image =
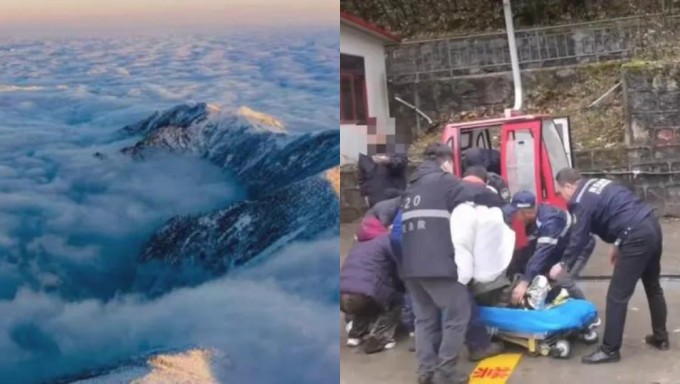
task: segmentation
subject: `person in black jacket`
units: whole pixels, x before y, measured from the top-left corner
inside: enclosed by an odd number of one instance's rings
[[[501,162],[499,150],[474,147],[465,151],[463,161],[464,172],[469,166],[483,166],[489,173],[501,174]]]
[[[614,270],[607,294],[605,332],[601,346],[593,353],[582,358],[582,363],[593,364],[615,362],[619,361],[628,303],[635,289],[638,280],[642,280],[649,305],[651,316],[653,333],[645,338],[647,343],[661,350],[667,350],[669,346],[669,338],[666,326],[667,308],[662,288],[659,281],[662,250],[662,233],[658,219],[648,205],[643,202],[630,190],[607,179],[584,179],[577,170],[566,168],[559,171],[556,176],[558,192],[568,203],[568,207],[574,219],[569,242],[563,254],[562,260],[551,269],[550,274],[553,279],[570,266],[590,240],[590,233],[598,235],[602,240],[613,245],[610,255]]]
[[[457,357],[463,346],[471,309],[470,297],[467,286],[458,282],[457,269],[450,231],[450,217],[454,207],[469,198],[465,184],[453,174],[452,148],[443,144],[432,144],[425,151],[426,160],[409,178],[410,183],[402,198],[401,228],[402,232],[400,274],[411,297],[415,316],[416,352],[419,363],[418,384],[439,384],[468,383],[468,376],[456,370]]]
[[[401,154],[367,156],[360,153],[358,163],[360,179],[359,183],[361,195],[365,198],[369,207],[372,207],[379,202],[400,196],[406,188],[407,180],[407,173],[408,160],[406,156]]]
[[[500,175],[501,172],[500,167],[500,155],[498,150],[478,148],[474,147],[467,150],[465,153],[463,160],[463,171],[466,175],[471,169],[478,168],[480,167],[485,169],[487,173],[486,181],[488,185],[492,187],[505,202],[509,202],[511,196],[510,195],[507,185]]]
[[[483,166],[476,165],[466,168],[463,179],[464,182],[486,186],[495,196],[487,194],[477,194],[478,200],[482,195],[491,199],[490,204],[494,206],[502,207],[505,202],[504,198],[493,185],[489,184],[489,174]],[[489,204],[483,204],[488,206]]]

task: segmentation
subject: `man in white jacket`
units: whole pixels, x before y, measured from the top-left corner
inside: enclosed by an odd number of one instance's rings
[[[467,171],[464,179],[469,189],[473,191],[468,202],[457,206],[452,212],[450,219],[450,230],[455,252],[455,259],[458,269],[458,281],[466,286],[472,281],[476,283],[489,283],[494,281],[504,274],[512,258],[515,244],[515,232],[505,224],[502,208],[503,201],[496,198],[497,191],[486,184],[486,171],[482,168],[476,173],[476,167],[471,167]],[[487,191],[483,191],[484,186]]]
[[[467,202],[461,204],[454,209],[450,217],[450,227],[455,258],[458,270],[458,282],[469,287],[472,301],[471,315],[466,336],[470,360],[475,361],[504,352],[503,343],[493,343],[484,323],[479,319],[477,304],[473,298],[475,289],[484,284],[483,290],[489,288],[496,293],[496,288],[504,288],[505,284],[495,287],[504,275],[504,271],[510,261],[504,261],[508,256],[499,257],[503,261],[497,262],[499,254],[494,249],[488,249],[483,243],[489,241],[483,236],[492,236],[499,239],[504,238],[503,244],[509,243],[509,257],[512,257],[512,250],[514,246],[514,232],[505,226],[501,209],[503,202],[494,190],[486,185],[486,171],[482,168],[479,173],[466,172],[466,176],[463,180],[467,191]],[[479,260],[475,260],[476,254],[483,255]]]
[[[466,286],[472,281],[479,283],[491,283],[504,274],[512,258],[515,240],[515,233],[504,223],[502,209],[495,207],[489,207],[471,202],[459,205],[451,214],[451,236],[455,251],[455,259],[458,269],[458,281]]]

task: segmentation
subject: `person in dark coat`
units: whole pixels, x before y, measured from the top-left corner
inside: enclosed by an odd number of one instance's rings
[[[395,346],[394,336],[400,322],[404,290],[403,284],[398,275],[397,269],[388,234],[383,234],[371,240],[355,243],[341,268],[340,275],[341,310],[352,317],[352,324],[348,337],[348,345],[355,346],[364,341],[364,349],[366,353],[374,353]]]
[[[500,166],[501,165],[499,152],[497,150],[478,148],[474,147],[467,150],[463,160],[463,170],[464,174],[469,173],[471,169],[480,167],[485,169],[487,173],[486,181],[487,185],[491,186],[505,202],[509,202],[511,196],[510,195],[507,184],[500,175],[501,171]]]
[[[465,151],[463,162],[464,172],[468,167],[475,166],[483,166],[489,173],[501,174],[501,165],[500,152],[497,150],[474,147]]]
[[[358,241],[364,241],[369,240],[377,236],[388,232],[400,207],[401,201],[401,196],[381,201],[374,205],[366,214],[359,225],[356,236]]]
[[[464,183],[453,175],[453,150],[445,144],[432,144],[425,150],[425,161],[410,177],[410,183],[402,197],[402,235],[399,271],[412,300],[415,315],[416,353],[419,362],[418,384],[439,384],[468,383],[468,376],[457,369],[457,358],[463,346],[468,323],[471,315],[471,305],[468,287],[458,282],[457,268],[450,230],[450,216],[455,206],[469,199]]]
[[[608,179],[583,179],[579,172],[571,168],[566,168],[559,171],[556,176],[558,192],[568,203],[568,207],[574,218],[570,239],[561,261],[551,269],[550,274],[553,278],[560,275],[564,269],[568,269],[589,241],[591,232],[598,235],[602,240],[613,245],[610,254],[614,270],[607,293],[605,331],[601,346],[589,355],[582,357],[582,362],[587,364],[619,362],[628,303],[635,290],[638,280],[642,280],[650,310],[653,333],[645,338],[646,343],[660,350],[667,350],[669,346],[669,335],[666,327],[667,315],[667,307],[660,281],[660,274],[662,250],[662,233],[659,221],[649,206],[638,198],[631,190]]]
[[[483,196],[490,199],[489,203],[482,205],[489,206],[503,207],[505,200],[494,186],[489,184],[489,174],[483,166],[475,165],[477,166],[471,166],[466,169],[463,179],[463,181],[473,184],[484,185],[491,191],[493,191],[494,195],[483,193],[485,194],[478,193],[477,196]]]
[[[366,156],[360,153],[358,163],[359,173],[360,179],[359,183],[361,195],[366,199],[369,207],[372,207],[379,202],[393,198],[401,195],[405,189],[407,184],[407,174],[408,158],[402,154]]]

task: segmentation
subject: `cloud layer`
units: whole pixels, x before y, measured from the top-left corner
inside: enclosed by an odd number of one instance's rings
[[[33,41],[0,39],[0,103],[4,113],[11,112],[16,117],[39,113],[51,123],[81,124],[118,127],[147,116],[152,110],[165,109],[182,102],[207,102],[235,107],[245,105],[280,118],[290,130],[305,131],[338,127],[339,95],[337,85],[339,74],[339,36],[336,30],[284,34],[267,32],[251,33],[235,33],[222,37],[205,37],[50,40]]]
[[[243,196],[240,186],[209,162],[187,156],[157,155],[138,163],[117,152],[135,140],[116,141],[112,132],[157,110],[185,101],[206,101],[230,107],[246,105],[281,118],[292,132],[306,132],[337,127],[337,39],[333,34],[320,36],[259,34],[226,39],[210,38],[0,42],[0,378],[3,383],[28,383],[119,365],[158,351],[179,350],[196,346],[219,348],[232,363],[213,367],[222,382],[270,383],[274,382],[329,383],[338,381],[337,284],[338,237],[335,231],[310,242],[294,244],[234,274],[194,288],[177,290],[154,300],[126,293],[135,276],[139,249],[150,234],[172,216],[222,208]],[[97,152],[105,154],[102,159],[92,155]]]

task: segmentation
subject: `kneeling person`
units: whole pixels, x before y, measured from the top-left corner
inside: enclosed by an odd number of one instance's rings
[[[365,241],[370,240],[378,236],[389,232],[401,204],[401,195],[399,195],[390,199],[379,202],[369,209],[359,225],[356,236],[357,241]]]
[[[364,349],[366,353],[374,353],[395,346],[394,336],[400,321],[404,288],[399,278],[388,234],[383,234],[371,240],[356,243],[350,251],[340,271],[340,291],[341,295],[340,306],[343,312],[353,317],[351,329],[348,338],[348,345],[355,346],[365,341]]]
[[[521,257],[513,261],[513,265],[509,272],[512,274],[519,273],[519,281],[512,291],[512,303],[516,305],[522,304],[530,284],[536,276],[541,275],[547,276],[552,266],[562,261],[563,254],[569,242],[572,219],[569,213],[558,208],[547,204],[536,204],[536,196],[532,193],[525,190],[514,195],[510,204],[506,209],[506,221],[518,217],[527,228],[527,235],[533,239],[529,249],[534,251],[526,260]],[[557,277],[557,284],[568,292],[570,297],[581,299],[585,299],[583,292],[575,285],[574,274],[568,274],[564,273]],[[586,260],[594,248],[594,241],[592,238],[590,244],[584,252]]]

